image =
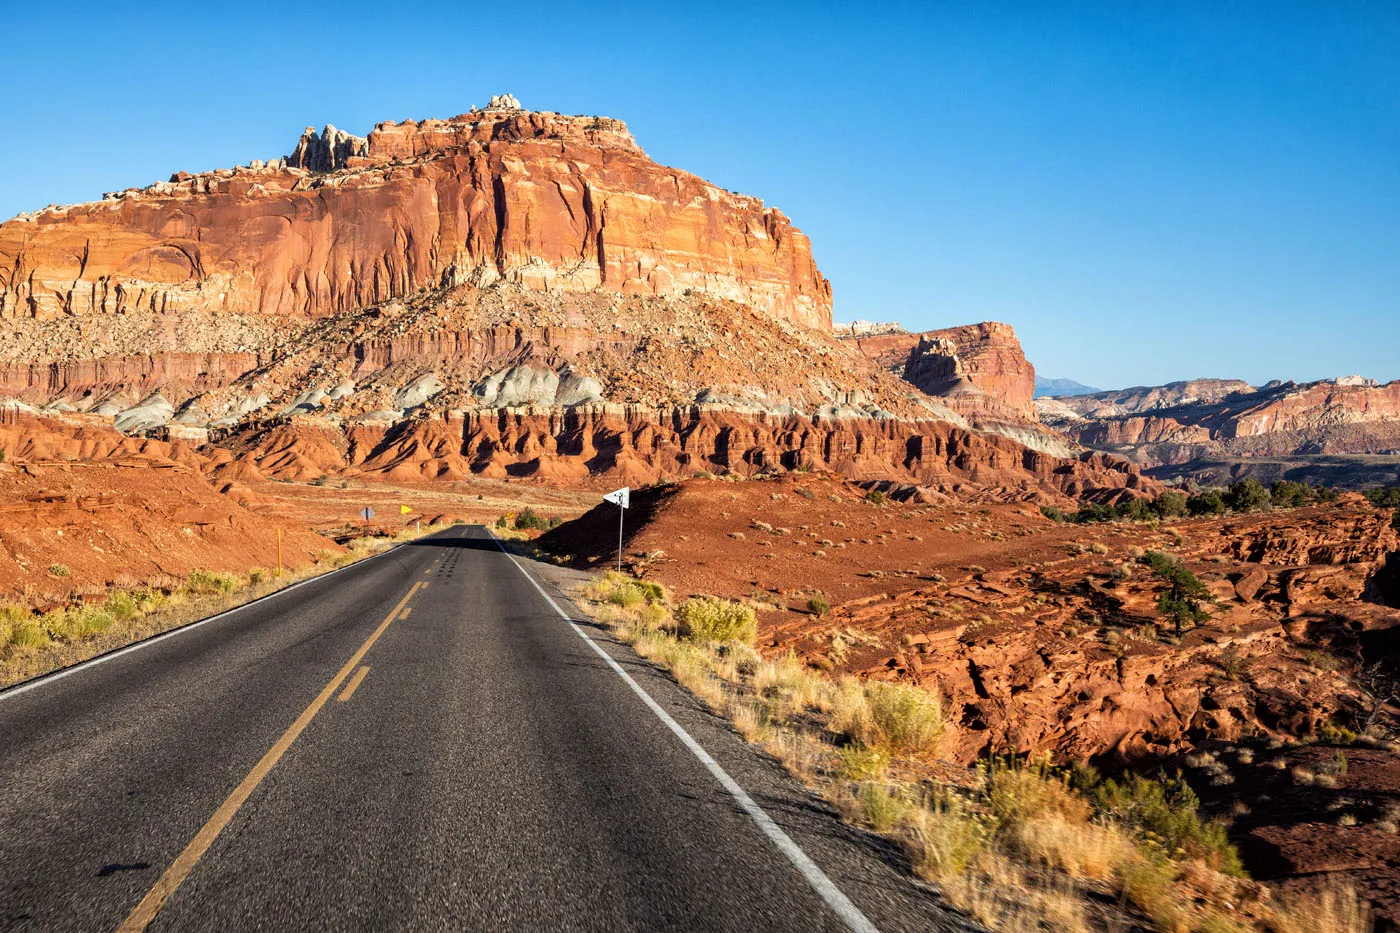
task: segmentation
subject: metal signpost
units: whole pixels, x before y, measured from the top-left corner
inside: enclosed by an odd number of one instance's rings
[[[366,505],[359,514],[364,518],[366,524],[366,528],[368,528],[368,524],[375,514],[374,510],[370,507]]]
[[[625,511],[630,505],[630,487],[623,487],[604,496],[604,501],[619,505],[619,532],[617,558],[619,573],[622,568],[623,522]]]

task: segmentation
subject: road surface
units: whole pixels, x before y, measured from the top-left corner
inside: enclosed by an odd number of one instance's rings
[[[850,930],[961,929],[930,889],[911,881],[894,848],[846,825],[772,761],[746,744],[669,678],[580,616],[535,566],[510,558],[482,528],[458,526],[107,659],[0,694],[0,930]]]

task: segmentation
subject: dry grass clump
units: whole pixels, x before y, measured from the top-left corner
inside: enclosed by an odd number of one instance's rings
[[[677,681],[731,720],[739,733],[778,758],[789,770],[830,798],[849,820],[900,842],[917,874],[937,883],[947,898],[990,929],[1001,931],[1061,930],[1070,933],[1137,926],[1177,933],[1368,933],[1363,905],[1349,889],[1261,904],[1220,824],[1201,819],[1198,800],[1183,780],[1132,775],[1105,780],[1085,766],[1064,772],[1047,761],[993,760],[983,763],[960,788],[912,778],[935,752],[948,729],[938,695],[913,685],[823,676],[792,654],[764,660],[754,649],[754,615],[749,607],[708,597],[690,598],[675,608],[663,587],[610,572],[585,587],[595,614],[645,657],[667,666]],[[1201,754],[1197,766],[1219,765],[1218,758]]]

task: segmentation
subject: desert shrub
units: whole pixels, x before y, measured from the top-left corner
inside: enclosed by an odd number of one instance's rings
[[[1400,486],[1389,486],[1380,488],[1365,490],[1364,495],[1373,505],[1386,508],[1400,508]]]
[[[1316,498],[1314,491],[1311,487],[1301,483],[1284,480],[1278,480],[1272,484],[1269,491],[1271,503],[1278,508],[1295,508],[1312,503]]]
[[[71,573],[70,569],[64,564],[58,563],[48,566],[48,573],[54,577],[65,578],[69,577]]]
[[[1232,680],[1237,680],[1245,671],[1247,667],[1247,660],[1240,653],[1235,646],[1231,645],[1223,649],[1219,662],[1222,671]]]
[[[934,749],[943,733],[945,723],[939,698],[931,692],[906,684],[872,682],[864,685],[865,711],[854,724],[857,739],[867,746],[897,754],[914,754]]]
[[[9,633],[8,643],[10,647],[21,651],[36,650],[47,646],[50,641],[49,633],[35,621],[27,620],[13,625]]]
[[[757,635],[756,618],[754,611],[747,606],[715,597],[702,596],[688,599],[676,610],[675,616],[680,636],[689,641],[702,644],[735,641],[752,644]]]
[[[249,570],[247,576],[248,585],[256,586],[264,582],[267,577],[267,571],[260,567],[256,567]]]
[[[84,605],[67,610],[54,620],[52,628],[60,629],[63,636],[72,639],[88,638],[107,631],[116,621],[113,615],[104,608]]]
[[[916,844],[917,865],[922,872],[931,876],[945,878],[963,873],[976,859],[991,848],[995,825],[993,818],[978,812],[971,804],[950,791],[939,791],[930,797],[925,806],[917,808],[909,817],[910,830]]]
[[[1114,507],[1108,505],[1093,503],[1086,503],[1072,516],[1071,520],[1076,523],[1096,523],[1112,521],[1116,514]]]
[[[1120,518],[1132,521],[1147,521],[1157,517],[1157,513],[1150,502],[1143,498],[1134,498],[1121,501],[1114,507],[1115,515]]]
[[[1187,513],[1188,496],[1180,491],[1168,490],[1152,501],[1152,509],[1157,515],[1163,518],[1179,517]]]
[[[127,621],[137,616],[141,611],[137,599],[130,593],[119,592],[110,597],[105,604],[105,608],[116,620]]]
[[[887,769],[889,762],[888,755],[877,749],[869,749],[857,743],[841,748],[837,753],[839,774],[849,780],[859,781],[879,775]]]
[[[1221,515],[1228,509],[1224,498],[1218,490],[1207,490],[1191,495],[1188,499],[1186,505],[1188,513],[1192,516],[1200,516]]]
[[[902,790],[877,782],[867,782],[860,786],[857,796],[861,817],[875,832],[887,832],[903,822],[912,809],[911,802]]]
[[[560,524],[562,520],[557,517],[547,518],[537,513],[531,508],[527,506],[515,517],[514,528],[525,530],[547,530]]]
[[[194,569],[189,574],[186,580],[184,588],[186,594],[193,596],[220,595],[232,593],[237,589],[240,582],[236,576],[230,573]]]
[[[865,501],[875,505],[883,505],[886,500],[886,496],[884,492],[872,489],[867,492],[864,497]]]
[[[606,597],[607,601],[624,609],[633,609],[654,603],[665,602],[665,589],[658,583],[639,580],[625,580],[612,587]]]
[[[1090,814],[1090,807],[1087,801],[1070,787],[1068,776],[1056,775],[1050,767],[1048,758],[1027,762],[1012,758],[997,758],[986,762],[982,767],[985,772],[987,801],[991,811],[1001,823],[1025,822],[1053,817],[1079,822],[1087,820]]]
[[[1047,518],[1053,521],[1062,523],[1068,521],[1068,517],[1062,509],[1056,506],[1050,505],[1041,505],[1040,510],[1041,514]]]
[[[810,612],[820,618],[825,616],[831,609],[830,603],[822,597],[817,596],[808,599],[806,605]]]
[[[1159,843],[1166,854],[1176,857],[1183,855],[1201,860],[1214,869],[1236,877],[1243,876],[1243,868],[1234,846],[1229,843],[1224,825],[1201,818],[1199,798],[1181,777],[1155,779],[1129,773],[1120,780],[1108,779],[1089,790],[1091,799],[1097,809]]]
[[[1244,513],[1261,510],[1270,506],[1270,493],[1256,479],[1248,478],[1229,485],[1223,497],[1226,505],[1234,512]]]

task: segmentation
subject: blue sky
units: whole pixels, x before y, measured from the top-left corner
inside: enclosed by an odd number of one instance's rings
[[[1384,2],[955,2],[859,9],[853,4],[698,5],[673,13],[652,4],[443,4],[438,8],[346,2],[217,6],[100,3],[31,4],[5,0],[7,92],[0,96],[0,215],[99,196],[109,190],[288,152],[304,125],[330,123],[363,134],[378,120],[451,116],[506,90],[532,108],[624,118],[652,157],[776,204],[812,237],[818,264],[834,284],[837,319],[898,320],[916,330],[994,318],[1014,324],[1039,372],[1110,388],[1203,376],[1305,380],[1357,372],[1386,381],[1400,376],[1400,4]]]

